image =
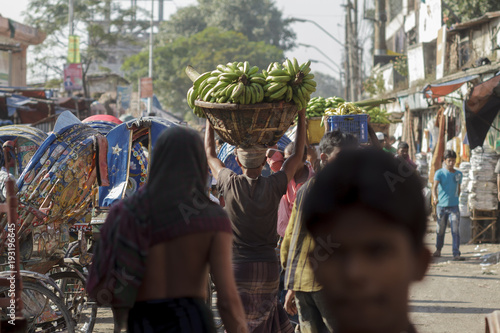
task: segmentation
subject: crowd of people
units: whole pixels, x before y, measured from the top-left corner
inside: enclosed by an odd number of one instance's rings
[[[181,127],[169,128],[161,136],[153,152],[149,182],[135,194],[113,206],[101,232],[101,239],[96,249],[87,287],[90,294],[98,303],[112,306],[115,314],[130,332],[215,332],[212,314],[204,301],[209,273],[217,289],[217,304],[226,332],[334,332],[338,333],[377,332],[383,333],[416,332],[408,317],[408,290],[411,283],[423,279],[432,255],[424,245],[427,215],[420,177],[408,155],[408,144],[399,141],[396,151],[386,148],[386,139],[371,131],[371,144],[361,146],[353,135],[336,131],[326,133],[321,140],[318,153],[306,141],[305,109],[298,113],[296,138],[282,153],[274,147],[256,146],[236,149],[236,160],[242,171],[240,175],[227,168],[217,157],[214,129],[207,120],[204,143],[197,132]],[[438,203],[443,207],[442,220],[453,200],[446,197],[449,193],[446,174],[437,176]],[[222,206],[210,200],[207,191],[209,169],[216,182],[216,187]],[[267,162],[274,173],[267,177],[260,175]],[[298,314],[299,323],[295,329],[290,317]],[[436,256],[442,247],[442,238],[438,238]],[[281,304],[280,292],[286,295]]]

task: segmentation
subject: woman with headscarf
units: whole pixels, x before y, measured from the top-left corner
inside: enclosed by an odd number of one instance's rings
[[[201,139],[196,132],[180,127],[174,127],[166,130],[159,138],[153,151],[152,164],[148,183],[138,192],[113,206],[101,232],[101,239],[94,256],[87,287],[90,295],[100,304],[113,306],[115,313],[128,312],[128,332],[215,332],[211,313],[205,303],[209,267],[217,290],[219,313],[228,332],[247,332],[245,318],[241,301],[238,295],[231,265],[232,234],[230,221],[222,208],[211,202],[205,192],[208,172],[207,160]]]

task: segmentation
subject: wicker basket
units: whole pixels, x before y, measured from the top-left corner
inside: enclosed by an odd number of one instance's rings
[[[296,105],[292,103],[263,103],[246,105],[225,103],[212,103],[200,101],[195,101],[195,105],[201,107],[217,133],[224,141],[232,145],[242,147],[249,147],[255,145],[266,145],[270,146],[275,145],[288,129],[292,123],[298,111]]]

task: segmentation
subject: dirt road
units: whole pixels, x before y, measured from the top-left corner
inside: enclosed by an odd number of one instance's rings
[[[411,318],[419,333],[446,333],[450,332],[473,333],[485,333],[485,315],[496,310],[500,310],[500,264],[496,264],[487,266],[481,265],[483,257],[487,254],[500,252],[500,244],[483,244],[461,245],[460,249],[466,260],[460,262],[452,261],[451,244],[451,234],[448,227],[442,256],[433,262],[424,281],[414,285],[410,292]],[[433,252],[435,242],[434,225],[430,224],[429,233],[426,240],[429,247]]]

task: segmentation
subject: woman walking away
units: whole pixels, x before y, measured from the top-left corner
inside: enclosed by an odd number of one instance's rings
[[[219,313],[228,332],[247,332],[243,307],[237,292],[235,281],[231,267],[232,245],[231,225],[227,216],[219,206],[211,202],[205,192],[208,170],[207,161],[201,140],[196,132],[180,127],[174,127],[166,130],[160,137],[154,149],[149,182],[137,193],[113,206],[101,232],[101,240],[97,247],[87,286],[89,293],[99,303],[105,305],[128,312],[128,332],[215,332],[211,311],[205,304],[209,268],[217,290]]]

